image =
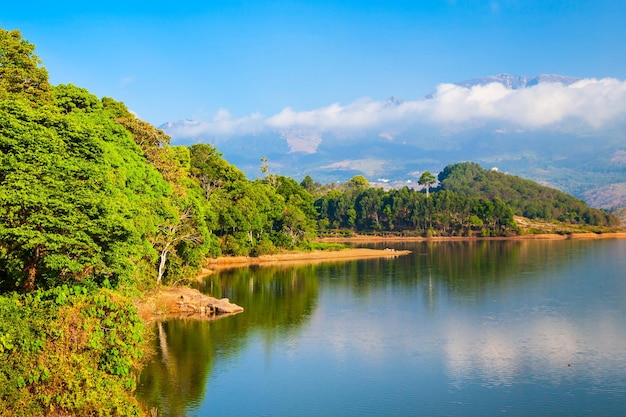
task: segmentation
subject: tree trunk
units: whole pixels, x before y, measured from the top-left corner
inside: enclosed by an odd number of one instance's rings
[[[170,244],[166,244],[165,248],[161,251],[160,255],[160,259],[158,272],[157,281],[157,285],[160,285],[165,271],[165,267],[167,256],[169,252],[168,247],[169,249]]]
[[[40,258],[40,245],[36,245],[33,256],[28,260],[24,268],[24,272],[26,279],[22,286],[25,291],[33,291],[35,288],[35,282],[37,269],[37,265]]]

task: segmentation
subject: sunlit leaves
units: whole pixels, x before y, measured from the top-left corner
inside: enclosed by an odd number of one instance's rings
[[[51,102],[52,98],[51,90],[48,80],[48,74],[45,68],[40,66],[41,61],[34,53],[35,46],[22,38],[18,30],[7,31],[0,28],[0,99],[9,95],[14,95],[25,98],[35,105]]]

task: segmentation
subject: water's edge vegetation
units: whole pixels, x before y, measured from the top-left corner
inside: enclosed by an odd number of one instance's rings
[[[515,215],[558,226],[551,232],[563,233],[615,231],[619,222],[614,216],[590,207],[580,200],[521,178],[488,171],[473,163],[450,164],[437,178],[425,172],[420,182],[426,189],[386,190],[370,187],[367,179],[358,175],[345,184],[322,185],[307,176],[301,182],[269,172],[268,160],[261,160],[261,178],[250,180],[210,145],[170,146],[168,135],[134,116],[123,103],[108,97],[99,98],[74,84],[52,86],[33,46],[16,31],[0,30],[0,293],[0,415],[109,415],[132,416],[148,414],[133,396],[138,372],[146,355],[146,331],[131,300],[158,286],[184,284],[212,259],[227,255],[256,257],[286,251],[336,250],[336,246],[313,241],[318,236],[348,236],[355,233],[434,237],[484,237],[515,236],[533,229],[520,227]]]

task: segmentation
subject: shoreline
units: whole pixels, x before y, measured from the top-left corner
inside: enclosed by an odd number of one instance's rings
[[[358,235],[347,237],[327,237],[315,239],[316,242],[333,243],[373,243],[396,242],[427,242],[431,241],[435,242],[456,241],[478,241],[501,240],[567,240],[574,239],[578,240],[615,239],[626,239],[626,230],[619,232],[597,233],[588,232],[564,234],[552,233],[532,234],[508,236],[496,237],[484,237],[476,236],[466,237],[462,236],[432,237],[408,236],[380,236]]]
[[[380,249],[354,247],[333,251],[318,250],[310,252],[304,252],[294,251],[256,257],[244,256],[225,256],[209,260],[198,277],[200,279],[218,270],[247,266],[275,266],[280,265],[291,266],[301,264],[315,264],[323,262],[354,260],[372,258],[392,258],[412,253],[408,250]],[[626,231],[605,233],[533,234],[499,237],[420,237],[356,235],[349,237],[329,237],[314,239],[318,242],[331,243],[349,243],[358,244],[412,242],[451,242],[494,241],[555,240],[587,240],[610,239],[626,239]]]
[[[405,250],[361,248],[357,247],[333,251],[289,252],[253,257],[240,256],[236,257],[222,257],[209,260],[196,279],[201,280],[207,276],[222,270],[250,266],[282,266],[311,265],[328,262],[337,262],[364,259],[388,259],[407,255],[413,252]],[[200,303],[205,306],[212,306],[221,301],[208,296],[201,299],[201,293],[186,286],[180,287],[162,287],[151,291],[144,295],[141,300],[134,301],[144,322],[174,318],[185,318],[210,320],[225,317],[243,311],[238,305],[232,305],[237,311],[214,311],[218,314],[207,315],[200,311]],[[509,240],[513,241],[536,240],[573,240],[626,239],[626,231],[600,234],[590,233],[521,235],[506,237],[428,237],[371,236],[363,235],[348,237],[321,238],[315,240],[321,242],[366,244],[370,243],[425,242],[447,242],[498,241]],[[191,299],[193,307],[188,306]]]
[[[305,264],[314,264],[322,262],[341,261],[375,258],[393,258],[411,253],[411,251],[405,250],[381,249],[359,248],[347,248],[342,250],[330,251],[319,250],[308,252],[300,252],[296,251],[281,253],[270,255],[262,255],[258,257],[240,256],[227,256],[209,260],[204,271],[199,277],[205,276],[209,274],[214,270],[219,270],[228,268],[253,265],[266,266],[284,265]]]

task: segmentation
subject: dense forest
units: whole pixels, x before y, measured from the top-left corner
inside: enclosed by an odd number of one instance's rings
[[[0,415],[140,415],[143,411],[132,395],[143,354],[143,328],[129,299],[157,285],[182,283],[195,275],[208,259],[225,255],[254,256],[286,250],[310,250],[318,233],[395,233],[430,236],[504,236],[519,233],[513,215],[601,226],[615,226],[617,219],[564,194],[512,176],[490,172],[470,163],[450,165],[439,176],[439,186],[428,192],[436,177],[426,177],[423,190],[405,188],[387,191],[373,187],[360,175],[341,185],[320,185],[307,176],[301,182],[269,172],[267,160],[260,160],[260,178],[248,179],[211,145],[171,146],[168,135],[134,116],[124,104],[109,97],[99,98],[74,84],[51,86],[45,67],[19,31],[0,30],[0,294],[0,411]]]

